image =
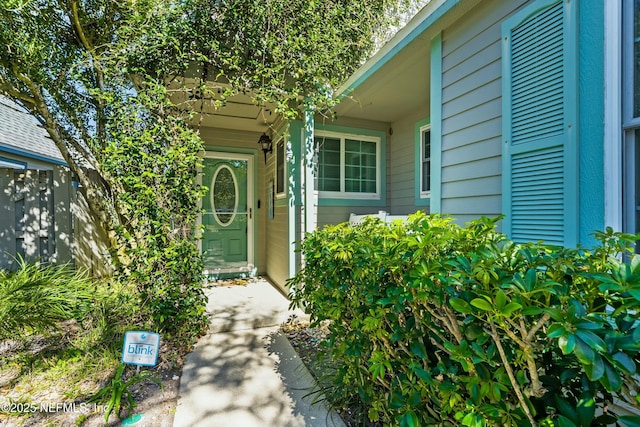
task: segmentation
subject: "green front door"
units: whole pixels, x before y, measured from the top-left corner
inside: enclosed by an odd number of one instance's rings
[[[203,199],[203,213],[202,220],[204,228],[202,246],[205,270],[227,272],[245,271],[252,262],[251,246],[253,227],[250,191],[250,180],[252,159],[247,156],[227,154],[212,155],[203,159],[203,184],[209,188]]]

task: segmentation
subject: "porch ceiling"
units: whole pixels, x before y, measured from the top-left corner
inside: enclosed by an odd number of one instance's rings
[[[419,109],[429,108],[430,100],[430,50],[432,38],[444,29],[452,26],[455,21],[478,5],[483,0],[430,0],[405,27],[404,27],[371,58],[339,89],[339,93],[348,95],[336,109],[338,116],[373,120],[392,123]]]
[[[194,123],[200,123],[202,126],[227,129],[266,132],[276,120],[276,115],[268,108],[256,106],[248,96],[240,95],[228,99],[224,106],[218,109],[214,108],[211,102],[203,104],[201,102],[195,103],[193,111],[196,112],[193,119]]]
[[[370,76],[356,87],[354,91],[335,108],[339,117],[347,117],[392,123],[415,111],[429,105],[430,71],[430,40],[424,36],[420,36],[399,52]]]
[[[392,123],[417,110],[429,105],[430,69],[430,36],[422,34],[398,52],[388,61],[357,86],[335,109],[338,116]],[[194,112],[193,123],[201,126],[227,129],[266,132],[278,121],[278,116],[272,112],[273,106],[258,107],[248,95],[238,95],[227,99],[223,107],[216,109],[213,101],[190,101],[188,92],[180,90],[175,92],[172,98],[184,108]],[[209,82],[208,84],[220,85],[220,83]]]

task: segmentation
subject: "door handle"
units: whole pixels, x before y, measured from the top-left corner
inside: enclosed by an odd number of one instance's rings
[[[249,219],[252,219],[252,208],[249,208]]]

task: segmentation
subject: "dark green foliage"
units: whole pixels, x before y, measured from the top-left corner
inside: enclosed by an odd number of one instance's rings
[[[140,297],[142,311],[150,316],[154,327],[167,338],[182,341],[188,345],[204,331],[208,322],[205,316],[205,297],[201,287],[202,259],[198,249],[195,224],[199,213],[198,204],[204,191],[197,181],[202,143],[195,131],[179,118],[161,113],[172,108],[162,85],[151,89],[153,82],[149,81],[147,94],[127,99],[121,104],[114,102],[114,107],[127,112],[107,126],[114,136],[104,149],[102,168],[120,190],[117,194],[116,204],[126,213],[129,222],[115,228],[115,234],[119,238],[121,254],[116,265],[120,275],[136,284]]]
[[[59,322],[72,319],[81,320],[91,304],[92,294],[92,283],[85,273],[72,270],[69,266],[43,265],[28,263],[22,259],[18,259],[18,269],[14,271],[0,270],[0,340],[9,338],[17,339],[31,332],[46,333],[56,330]]]
[[[607,231],[596,236],[603,243],[593,250],[557,248],[536,244],[517,245],[493,230],[498,219],[479,219],[461,228],[444,217],[415,214],[406,225],[398,221],[389,226],[374,220],[355,227],[343,224],[309,234],[302,245],[305,261],[304,270],[290,281],[293,304],[305,307],[315,322],[329,320],[327,351],[337,365],[331,391],[335,403],[355,399],[368,408],[367,418],[395,426],[605,426],[619,420],[626,426],[638,425],[639,417],[618,417],[614,400],[638,407],[635,397],[638,384],[635,378],[640,348],[640,328],[636,327],[640,313],[640,257],[629,252],[635,236]]]
[[[187,343],[199,336],[206,326],[204,295],[199,288],[202,262],[198,250],[196,221],[202,189],[197,183],[198,153],[204,149],[192,115],[205,109],[221,108],[228,97],[246,93],[256,105],[268,106],[268,111],[288,118],[299,115],[302,101],[320,109],[333,103],[331,94],[370,52],[376,32],[390,20],[387,11],[408,0],[325,1],[153,0],[119,1],[76,0],[6,0],[0,3],[0,90],[31,113],[48,132],[80,184],[79,189],[108,240],[112,261],[124,281],[131,279],[139,291],[141,312],[148,315],[157,331]]]

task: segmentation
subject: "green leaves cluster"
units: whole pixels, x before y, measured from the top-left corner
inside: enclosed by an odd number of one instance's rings
[[[639,351],[640,258],[631,252],[634,237],[609,230],[596,235],[602,244],[592,250],[549,247],[542,244],[516,244],[494,230],[497,219],[482,218],[460,228],[445,217],[416,214],[406,224],[399,222],[388,225],[374,220],[355,227],[343,224],[309,234],[301,245],[305,258],[305,269],[290,282],[292,303],[306,308],[315,322],[329,321],[327,351],[338,366],[331,391],[338,402],[355,398],[368,407],[367,418],[387,425],[504,426],[605,426],[617,422],[627,426],[640,425],[640,417],[625,416],[619,405],[640,406],[636,400]]]
[[[197,206],[204,191],[197,181],[202,143],[198,135],[177,116],[162,113],[172,107],[163,86],[159,86],[116,107],[128,112],[107,127],[113,137],[104,149],[103,169],[118,189],[116,203],[128,220],[114,230],[121,244],[120,273],[137,284],[144,311],[148,313],[155,327],[168,338],[185,340],[187,344],[206,329],[205,300],[200,281],[203,265],[197,245],[197,230],[195,226],[199,211]],[[153,85],[151,80],[146,87]]]
[[[80,184],[79,190],[107,236],[113,264],[125,280],[131,280],[139,287],[141,312],[148,314],[156,330],[191,341],[205,327],[204,297],[199,289],[202,262],[197,247],[196,217],[201,189],[197,184],[198,154],[204,147],[195,129],[194,112],[223,106],[228,97],[245,94],[251,101],[287,118],[297,115],[303,102],[319,108],[332,104],[332,89],[340,85],[370,51],[376,32],[390,20],[386,12],[409,0],[323,1],[291,0],[244,1],[164,0],[108,1],[95,0],[10,0],[0,4],[0,92],[30,111],[46,129]]]
[[[18,268],[14,271],[0,270],[0,339],[17,339],[34,332],[39,333],[49,333],[57,330],[60,322],[71,319],[82,320],[92,304],[92,282],[84,272],[74,271],[69,265],[40,265],[26,262],[22,258],[18,258]]]

